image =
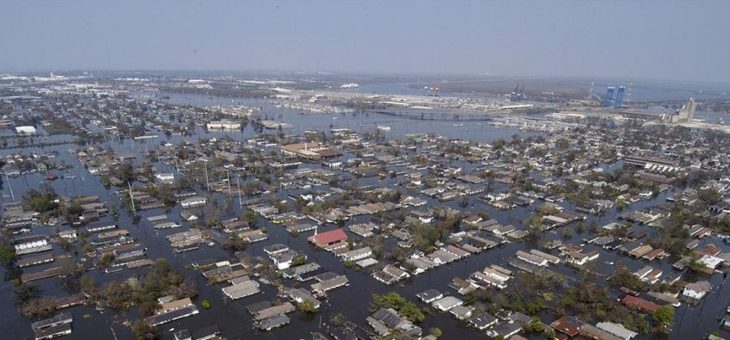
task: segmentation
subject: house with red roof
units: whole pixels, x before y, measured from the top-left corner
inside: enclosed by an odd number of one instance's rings
[[[630,295],[626,295],[621,301],[625,306],[647,312],[653,312],[657,310],[660,306],[654,303],[641,298]]]
[[[321,233],[317,233],[314,235],[309,237],[308,240],[312,243],[319,247],[324,248],[328,250],[332,250],[347,246],[346,240],[347,242],[348,237],[343,228],[337,229]]]
[[[572,317],[564,316],[556,320],[550,324],[552,328],[571,337],[575,337],[580,333],[583,323],[579,321]]]

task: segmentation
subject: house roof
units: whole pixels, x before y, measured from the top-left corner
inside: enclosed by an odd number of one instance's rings
[[[381,308],[372,315],[375,319],[380,321],[388,327],[392,329],[396,327],[403,320],[400,316],[396,311],[391,308],[385,309],[387,308]]]
[[[476,327],[480,329],[485,328],[497,322],[497,318],[487,313],[483,313],[478,315],[472,316],[469,320],[469,322],[473,324]]]
[[[581,329],[581,323],[570,317],[564,316],[552,322],[550,326],[559,331],[568,335],[572,337],[580,333]]]
[[[697,281],[699,282],[692,283],[688,283],[685,287],[685,289],[694,291],[700,293],[709,291],[711,288],[711,284],[707,281]]]
[[[442,294],[441,292],[435,289],[430,289],[425,291],[424,291],[417,294],[417,296],[423,300],[430,300],[438,298],[443,295]]]
[[[344,241],[348,238],[343,228],[332,230],[314,235],[309,238],[309,241],[318,244],[328,244],[340,241]]]
[[[622,303],[628,306],[633,307],[639,308],[651,312],[653,312],[660,307],[652,302],[645,300],[641,298],[630,295],[626,295],[622,300]]]
[[[630,339],[638,335],[637,333],[625,328],[622,324],[620,324],[609,322],[600,322],[596,324],[597,328],[604,330],[612,334],[624,339]]]

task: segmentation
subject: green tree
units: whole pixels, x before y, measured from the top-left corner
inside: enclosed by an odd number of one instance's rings
[[[415,303],[409,301],[400,306],[398,310],[401,314],[410,320],[414,322],[422,322],[425,318],[425,316]]]
[[[246,209],[243,216],[246,221],[251,225],[255,225],[256,222],[258,218],[257,213],[250,209]]]
[[[698,197],[705,202],[710,205],[717,203],[721,201],[723,197],[722,194],[715,190],[711,189],[703,189],[698,191]]]
[[[21,304],[29,300],[38,296],[38,288],[34,285],[26,283],[21,283],[15,287],[13,291],[14,295],[13,294],[16,304]]]
[[[230,249],[236,251],[245,250],[247,246],[247,242],[243,239],[238,236],[238,235],[234,233],[229,237],[228,241],[227,239],[222,246],[226,249]]]
[[[674,308],[670,306],[661,306],[654,311],[652,315],[653,315],[654,319],[662,325],[666,326],[671,325],[674,317]]]
[[[119,311],[125,310],[129,308],[133,303],[133,292],[131,288],[125,283],[111,282],[104,286],[102,290],[102,295],[107,305],[112,309]]]
[[[5,264],[10,263],[15,260],[16,256],[15,252],[14,247],[4,244],[0,246],[0,262],[4,263]]]
[[[210,309],[211,307],[211,303],[206,299],[205,299],[201,301],[201,306],[205,309]]]
[[[54,210],[58,207],[58,204],[54,201],[57,196],[55,192],[52,187],[48,186],[44,186],[42,190],[40,191],[34,189],[30,190],[24,194],[22,199],[23,205],[26,209],[33,210],[42,213],[48,212]]]
[[[119,166],[114,168],[114,175],[121,181],[123,185],[125,185],[134,179],[134,168],[132,164],[128,162],[126,162]]]
[[[608,282],[613,286],[617,288],[626,287],[636,291],[645,291],[648,286],[629,270],[626,266],[622,264],[617,264],[614,273],[608,278]]]
[[[292,266],[298,266],[302,265],[306,263],[306,257],[303,255],[297,255],[299,256],[294,257],[292,261]]]
[[[545,329],[545,325],[537,318],[533,318],[530,324],[530,330],[535,333],[542,333]]]
[[[373,294],[370,305],[371,312],[375,312],[380,308],[392,308],[398,311],[405,317],[414,322],[420,322],[424,320],[425,316],[415,303],[409,301],[401,295],[395,292],[392,292],[382,295]]]
[[[555,331],[553,328],[549,327],[545,329],[545,338],[549,339],[553,339],[557,336]]]
[[[307,299],[297,304],[298,309],[303,312],[308,313],[316,313],[318,310],[316,303],[316,302],[310,299]]]
[[[130,326],[135,339],[138,340],[152,340],[157,338],[157,330],[153,327],[149,326],[147,323],[142,320],[135,320]]]
[[[115,258],[115,256],[113,254],[109,253],[108,254],[104,254],[101,258],[98,264],[100,268],[107,268],[114,262]]]
[[[341,325],[347,320],[345,316],[341,313],[336,313],[330,317],[330,323],[331,323],[336,326]]]
[[[87,275],[83,275],[79,280],[80,287],[83,292],[89,295],[93,299],[97,298],[98,293],[98,289],[94,280],[93,277]]]

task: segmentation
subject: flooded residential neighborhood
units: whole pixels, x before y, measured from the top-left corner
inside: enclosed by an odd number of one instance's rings
[[[722,2],[650,2],[500,1],[480,2],[172,1],[74,2],[7,2],[0,11],[0,251],[0,339],[105,339],[122,340],[287,339],[298,340],[577,339],[730,339],[730,77],[727,15],[730,5]]]
[[[269,89],[270,80],[254,88],[274,94],[267,97],[212,96],[199,93],[199,81],[79,75],[46,80],[6,78],[2,106],[7,127],[3,136],[3,259],[7,265],[3,289],[14,301],[3,306],[5,321],[24,326],[9,330],[14,337],[96,336],[128,338],[153,334],[168,339],[214,336],[230,338],[380,337],[395,334],[412,337],[507,336],[538,333],[605,338],[647,336],[660,332],[680,339],[701,332],[726,332],[728,237],[730,178],[727,171],[729,136],[721,131],[653,123],[652,116],[569,114],[552,104],[533,103],[543,112],[484,113],[479,120],[411,118],[378,112],[388,108],[353,108],[366,105],[379,106],[385,99],[362,96],[323,98],[304,91],[282,97]],[[282,104],[309,102],[317,97],[323,112],[298,111]],[[204,83],[219,87],[219,79],[210,78]]]

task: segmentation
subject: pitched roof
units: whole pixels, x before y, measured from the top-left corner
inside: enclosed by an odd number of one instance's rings
[[[309,241],[318,244],[329,244],[335,242],[346,240],[347,236],[343,228],[337,229],[321,233],[314,235],[309,238]]]
[[[580,333],[581,329],[581,323],[570,317],[564,316],[552,322],[550,326],[557,330],[570,336],[575,336]]]
[[[660,307],[656,304],[638,297],[635,297],[631,295],[627,295],[622,299],[622,303],[630,307],[634,307],[642,309],[646,311],[653,312]]]

